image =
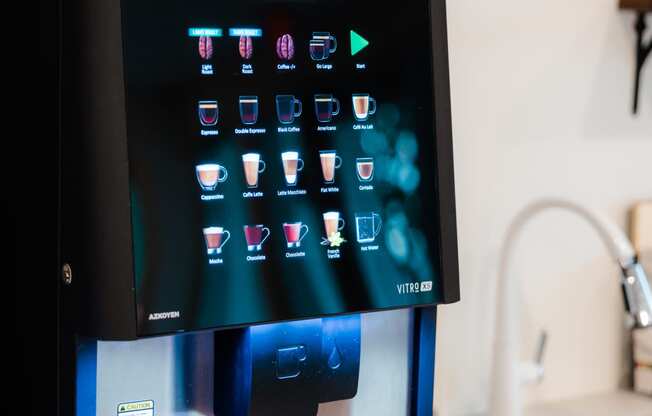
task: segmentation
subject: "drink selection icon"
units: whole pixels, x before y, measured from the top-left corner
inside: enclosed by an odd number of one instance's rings
[[[198,113],[200,122],[202,126],[208,126],[206,127],[214,126],[217,124],[219,116],[219,111],[218,102],[214,100],[204,100],[198,102]]]
[[[247,185],[250,188],[254,188],[258,187],[259,175],[261,173],[265,170],[266,166],[265,162],[261,158],[260,154],[256,153],[248,153],[242,155],[243,166]]]
[[[301,101],[292,95],[276,95],[276,109],[278,118],[280,123],[285,124],[290,124],[294,122],[295,118],[300,116],[302,112],[302,105]]]
[[[332,184],[335,180],[335,171],[340,168],[342,164],[342,160],[340,156],[338,156],[335,150],[321,150],[320,153],[320,159],[324,182],[327,184]]]
[[[221,254],[222,249],[227,242],[230,238],[230,232],[222,227],[213,226],[211,227],[207,227],[203,229],[203,232],[207,249],[207,254],[212,255]]]
[[[313,32],[312,37],[309,42],[309,51],[311,59],[318,61],[327,60],[337,49],[337,39],[328,32]]]
[[[276,44],[276,52],[279,59],[288,61],[293,59],[295,50],[293,37],[289,34],[284,34],[278,38]]]
[[[376,110],[376,101],[368,94],[353,94],[352,97],[353,109],[354,115],[357,121],[366,121],[370,115],[375,114]]]
[[[211,36],[199,36],[198,41],[198,48],[200,57],[204,60],[210,60],[213,55],[213,42]]]
[[[370,182],[373,180],[374,166],[374,159],[370,157],[364,157],[362,158],[356,158],[356,166],[357,176],[360,182]]]
[[[340,217],[340,213],[335,211],[323,213],[323,218],[326,235],[326,238],[322,239],[321,245],[327,245],[331,247],[338,247],[346,241],[341,236],[340,231],[345,227],[345,221]]]
[[[253,54],[253,40],[251,36],[246,36],[242,35],[239,39],[239,53],[242,59],[248,60],[252,58]]]
[[[258,96],[239,96],[239,107],[241,122],[246,125],[252,125],[256,123],[258,119]]]
[[[283,152],[281,155],[283,166],[284,174],[287,186],[296,186],[298,177],[298,172],[302,171],[304,166],[304,161],[299,158],[299,153],[295,151],[289,151],[287,152]]]
[[[214,191],[219,183],[225,182],[228,176],[228,172],[226,168],[218,164],[202,164],[196,166],[196,174],[199,185],[203,191]]]
[[[382,225],[381,215],[376,212],[355,213],[356,229],[356,234],[357,242],[362,244],[374,242],[376,237],[379,235]]]
[[[246,225],[243,227],[248,251],[261,251],[262,245],[267,239],[270,235],[270,229],[261,225]]]
[[[317,120],[321,123],[326,123],[331,121],[332,117],[338,115],[340,110],[340,101],[331,94],[315,94],[314,99],[315,105],[315,109]]]
[[[308,232],[309,231],[309,227],[301,222],[293,222],[289,223],[283,223],[283,229],[287,244],[287,248],[297,248],[301,246],[301,242]]]

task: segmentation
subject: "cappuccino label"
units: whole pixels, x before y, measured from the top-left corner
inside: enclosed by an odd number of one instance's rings
[[[171,311],[169,312],[165,312],[153,313],[149,314],[148,320],[150,321],[161,320],[176,319],[180,318],[180,312],[178,311]]]
[[[224,200],[224,196],[223,194],[207,195],[202,194],[201,196],[201,200],[204,201]]]

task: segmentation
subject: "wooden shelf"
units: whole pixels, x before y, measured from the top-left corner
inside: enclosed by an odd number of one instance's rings
[[[619,7],[622,9],[634,10],[642,12],[647,12],[652,11],[652,0],[620,0]]]

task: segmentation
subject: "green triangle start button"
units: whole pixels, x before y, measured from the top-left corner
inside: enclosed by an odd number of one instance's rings
[[[355,55],[367,46],[369,45],[369,41],[364,38],[354,31],[352,29],[350,32],[351,56]]]

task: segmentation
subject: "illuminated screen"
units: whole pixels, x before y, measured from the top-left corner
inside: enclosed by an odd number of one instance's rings
[[[372,0],[288,1],[159,1],[127,0],[123,4],[129,158],[139,332],[145,334],[229,326],[437,303],[441,296],[436,189],[436,159],[429,4],[426,0],[401,2],[400,7],[385,7]]]

